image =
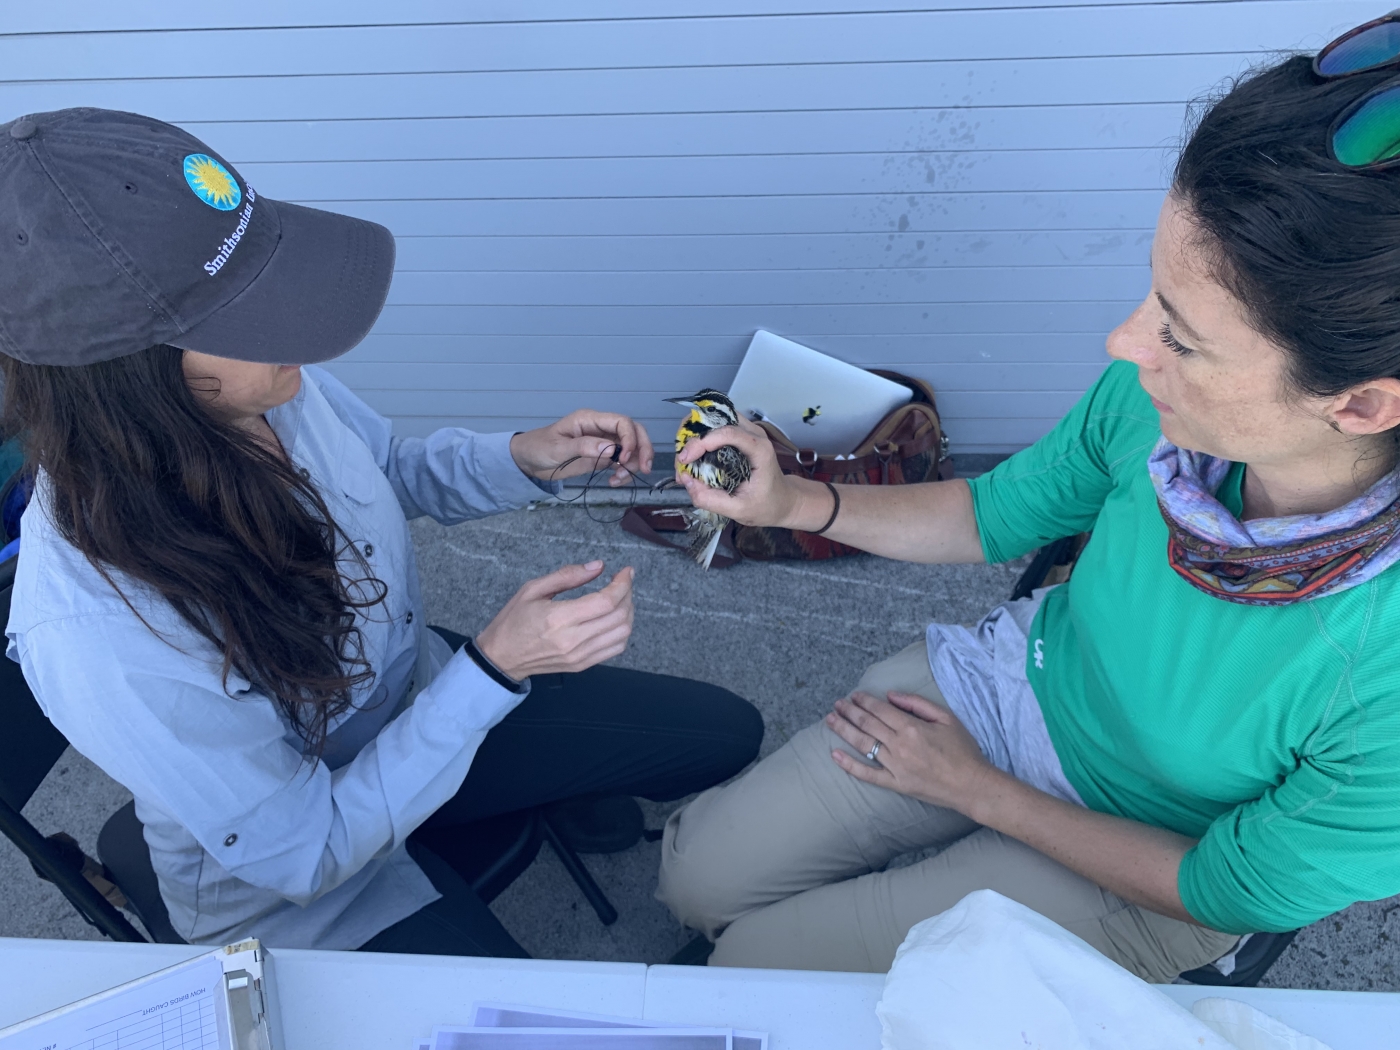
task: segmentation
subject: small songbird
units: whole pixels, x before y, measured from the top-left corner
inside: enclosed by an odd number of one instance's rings
[[[668,402],[688,407],[691,411],[682,422],[676,436],[676,453],[680,452],[691,438],[701,437],[714,429],[736,424],[739,418],[734,405],[726,395],[714,389],[704,389],[688,398],[667,398]],[[740,450],[729,445],[705,452],[698,460],[688,464],[676,463],[679,470],[696,478],[713,488],[720,488],[731,494],[751,476],[751,463]],[[723,530],[729,519],[711,511],[696,508],[689,512],[691,537],[689,553],[702,568],[708,568],[718,546]]]

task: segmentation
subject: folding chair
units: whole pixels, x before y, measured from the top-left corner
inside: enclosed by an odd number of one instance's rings
[[[47,719],[28,688],[19,665],[0,656],[0,830],[23,852],[40,875],[55,884],[80,914],[89,923],[116,941],[142,941],[146,940],[120,912],[81,874],[81,858],[77,865],[59,843],[42,835],[20,812],[69,744]],[[0,592],[0,622],[8,622],[14,569],[13,558],[3,568],[7,577]]]
[[[55,884],[83,918],[114,941],[146,941],[124,915],[82,874],[83,855],[53,838],[46,838],[20,812],[69,744],[43,714],[16,663],[0,657],[0,830],[23,852],[40,876]],[[548,841],[604,925],[614,923],[619,915],[572,848],[556,830],[543,807],[505,815],[448,831],[424,834],[425,844],[455,868],[489,904],[531,865],[544,842]],[[184,943],[171,925],[133,802],[126,804],[107,820],[98,838],[101,875],[117,887],[155,942]],[[8,622],[15,558],[0,567],[0,623]],[[435,627],[451,643],[460,646],[463,637]]]

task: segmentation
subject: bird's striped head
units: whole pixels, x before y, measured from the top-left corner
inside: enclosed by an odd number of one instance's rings
[[[708,430],[736,424],[738,420],[738,414],[731,400],[723,392],[706,388],[689,397],[666,398],[665,401],[691,408],[690,421],[698,423]]]

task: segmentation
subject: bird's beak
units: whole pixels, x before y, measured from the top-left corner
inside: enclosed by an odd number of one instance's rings
[[[682,397],[669,398],[661,399],[665,402],[672,403],[693,409],[697,407],[692,400]]]

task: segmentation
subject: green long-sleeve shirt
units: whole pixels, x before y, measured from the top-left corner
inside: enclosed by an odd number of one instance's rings
[[[1400,894],[1400,566],[1343,593],[1278,608],[1229,603],[1196,590],[1174,573],[1166,559],[1167,535],[1145,461],[1160,435],[1158,417],[1129,364],[1115,362],[1048,436],[971,483],[976,517],[987,561],[1005,561],[1061,536],[1094,530],[1068,585],[1050,591],[1033,625],[1026,669],[1066,775],[1089,807],[1199,838],[1178,869],[1178,888],[1186,909],[1203,924],[1225,932],[1283,931],[1299,927],[1355,902]],[[1216,497],[1239,514],[1241,466],[1235,465]]]

